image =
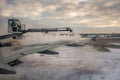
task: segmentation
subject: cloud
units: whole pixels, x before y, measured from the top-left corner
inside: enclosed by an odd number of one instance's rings
[[[19,2],[21,1],[15,1],[15,2],[12,0],[14,2],[11,2],[8,0],[9,2],[6,1],[6,5],[3,6],[1,12],[1,16],[11,16],[15,17],[13,16],[17,17],[15,16],[20,17],[34,17],[40,15],[41,12],[44,11],[44,10],[41,5],[40,3],[34,2],[34,4],[31,2],[29,2],[28,4],[26,0],[24,1]]]
[[[33,26],[33,25],[37,27],[41,25],[44,25],[48,27],[54,26],[56,27],[63,26],[76,26],[83,27],[81,26],[90,27],[119,27],[118,29],[120,28],[119,24],[120,20],[120,1],[118,0],[96,0],[98,1],[92,0],[74,0],[76,1],[70,0],[0,0],[0,17],[16,17],[20,18],[25,21],[30,22],[28,25]]]

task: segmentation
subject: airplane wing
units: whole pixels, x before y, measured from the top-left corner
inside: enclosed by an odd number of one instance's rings
[[[38,46],[40,45],[35,46],[34,44],[32,47],[32,44],[29,48],[29,46],[25,46],[20,48],[16,48],[16,49],[11,47],[1,48],[0,49],[1,53],[0,54],[0,74],[14,74],[15,73],[14,69],[10,66],[8,65],[9,63],[18,59],[26,55],[28,55],[34,53],[41,53],[39,52],[43,53],[47,51],[47,50],[50,52],[52,51],[49,51],[51,49],[56,48],[60,46],[65,45],[70,43],[70,41],[63,41],[61,42],[50,44],[43,45],[41,46],[42,45]],[[54,53],[53,51],[52,53]],[[46,54],[48,54],[47,52]]]

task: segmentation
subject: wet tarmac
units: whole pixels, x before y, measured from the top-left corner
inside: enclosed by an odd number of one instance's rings
[[[24,62],[24,63],[18,65],[13,67],[17,72],[17,74],[13,75],[0,75],[0,80],[120,80],[119,75],[120,77],[120,49],[111,49],[110,47],[110,52],[102,52],[97,50],[93,47],[89,46],[75,47],[63,46],[53,50],[55,50],[61,54],[57,55],[41,55],[36,53],[31,55],[26,56],[20,59],[20,60]],[[65,40],[72,39],[70,38],[72,37],[67,37],[53,36],[55,37],[48,35],[47,37],[39,34],[31,35],[31,34],[26,38],[24,38],[22,43],[26,44],[26,45],[31,43],[31,40],[33,40],[32,43],[44,43],[53,41],[63,40],[63,37]],[[77,36],[71,38],[73,39],[79,41],[81,37]],[[35,37],[36,36],[41,36],[37,38],[35,38]],[[36,39],[30,38],[33,37]]]
[[[120,50],[118,49],[111,49],[110,48],[111,52],[100,52],[93,48],[93,47],[88,46],[73,48],[75,47],[69,47],[63,46],[65,47],[61,47],[54,50],[57,51],[61,54],[53,56],[47,55],[41,56],[38,54],[34,54],[26,56],[20,59],[20,60],[24,62],[24,63],[21,64],[14,67],[14,68],[17,72],[17,74],[15,75],[0,75],[0,80],[120,80],[119,76],[120,74]]]

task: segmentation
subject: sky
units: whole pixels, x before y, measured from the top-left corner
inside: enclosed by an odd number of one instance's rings
[[[74,29],[78,32],[82,33],[91,32],[95,33],[98,32],[103,32],[116,33],[120,31],[120,9],[120,1],[118,0],[0,0],[0,33],[6,33],[7,31],[7,19],[10,18],[16,18],[20,19],[22,23],[26,24],[27,28],[32,28],[54,27],[70,27]]]

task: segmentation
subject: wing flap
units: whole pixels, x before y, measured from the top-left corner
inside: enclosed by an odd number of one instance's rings
[[[56,55],[60,53],[53,51],[49,50],[45,50],[37,53],[41,54],[45,54],[52,55]]]
[[[15,74],[16,72],[12,67],[7,64],[1,63],[0,64],[0,74]]]

